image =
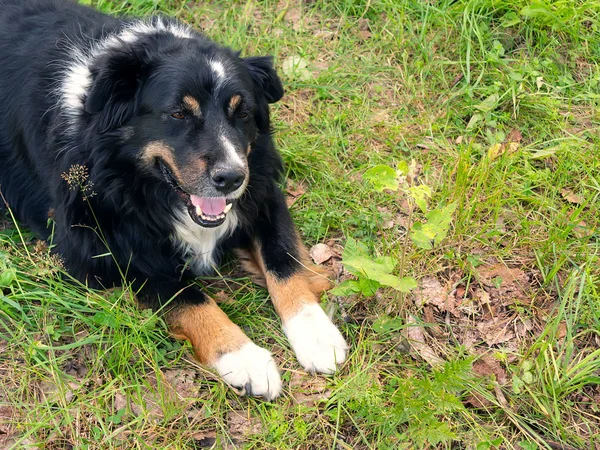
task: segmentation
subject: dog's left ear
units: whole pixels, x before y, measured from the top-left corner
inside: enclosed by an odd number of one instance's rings
[[[273,60],[271,56],[255,56],[242,59],[256,85],[257,92],[263,93],[268,103],[275,103],[283,97],[284,91],[281,81],[276,71],[273,67]]]
[[[103,133],[121,126],[127,119],[133,115],[135,107],[135,96],[139,86],[143,63],[137,56],[135,52],[122,50],[117,53],[113,52],[98,59],[95,65],[91,70],[93,79],[90,90],[85,102],[85,111],[92,114],[99,114],[99,131]]]

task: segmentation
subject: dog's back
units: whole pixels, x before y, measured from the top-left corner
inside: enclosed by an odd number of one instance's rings
[[[52,127],[55,126],[58,89],[64,74],[64,63],[72,58],[73,45],[86,46],[120,24],[116,18],[107,22],[105,16],[102,27],[97,26],[100,13],[72,2],[53,0],[0,0],[0,190],[4,198],[0,203],[0,208],[5,208],[5,200],[19,220],[44,237],[48,234],[46,224],[53,194],[51,181],[57,176],[51,170],[57,158],[48,147]]]

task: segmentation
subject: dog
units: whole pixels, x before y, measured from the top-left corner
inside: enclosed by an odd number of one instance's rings
[[[226,383],[248,394],[272,400],[281,394],[282,384],[278,367],[269,351],[254,344],[196,284],[196,277],[211,273],[225,253],[236,253],[244,267],[265,284],[284,331],[301,365],[308,371],[330,374],[345,360],[348,347],[342,335],[319,305],[319,295],[329,283],[311,267],[278,184],[283,176],[282,161],[273,143],[268,105],[281,99],[285,91],[269,56],[240,57],[239,53],[217,44],[184,23],[162,16],[144,19],[116,18],[67,0],[0,0],[0,190],[18,221],[52,243],[52,250],[61,256],[67,273],[93,288],[106,288],[125,283],[133,288],[140,305],[162,311],[173,336],[190,341],[196,358],[219,373]],[[51,210],[53,225],[48,226]]]

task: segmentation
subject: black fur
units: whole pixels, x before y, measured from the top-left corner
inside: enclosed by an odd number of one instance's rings
[[[186,256],[172,240],[177,210],[182,208],[182,194],[168,182],[160,167],[140,163],[140,152],[149,142],[166,141],[174,150],[177,163],[184,171],[194,161],[200,160],[210,169],[222,159],[214,131],[225,125],[237,147],[252,146],[248,156],[249,184],[244,194],[234,203],[239,225],[232,235],[217,244],[215,255],[259,241],[267,269],[284,279],[299,271],[299,251],[293,224],[277,182],[282,176],[282,163],[271,138],[268,104],[281,99],[284,90],[269,57],[242,58],[193,31],[193,38],[180,38],[168,32],[148,33],[131,42],[123,41],[96,55],[90,63],[91,80],[77,117],[73,117],[60,90],[67,70],[74,64],[74,48],[86,55],[95,44],[125,28],[130,21],[108,16],[65,0],[0,0],[0,190],[19,220],[45,239],[49,236],[48,212],[54,210],[54,250],[62,256],[68,273],[95,288],[121,284],[124,276],[139,292],[139,298],[154,309],[179,292],[172,305],[204,302],[202,292],[194,286],[184,289],[195,276],[186,268]],[[167,114],[184,92],[192,94],[201,101],[203,117],[176,121]],[[213,76],[206,62],[212,58],[226,61],[227,83],[215,101]],[[61,176],[77,165],[85,166],[89,174],[89,190],[73,189]],[[240,91],[244,95],[243,111],[233,118],[225,117],[223,99]],[[206,186],[206,174],[201,174],[184,190],[202,193]],[[171,19],[154,18],[149,23],[175,24]],[[110,250],[114,256],[93,258]]]

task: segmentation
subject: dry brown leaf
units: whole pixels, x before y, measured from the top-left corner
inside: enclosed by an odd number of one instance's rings
[[[329,260],[333,255],[331,248],[328,245],[321,243],[315,245],[310,249],[309,253],[311,258],[315,263],[315,264],[319,265]]]
[[[168,369],[163,371],[163,375],[173,390],[180,398],[185,399],[196,398],[198,395],[199,387],[195,384],[196,372],[191,369]]]
[[[446,290],[441,284],[437,278],[429,276],[422,279],[419,284],[419,287],[414,291],[415,303],[420,306],[427,305],[434,305],[441,311],[455,312],[455,304],[453,296],[449,295]]]
[[[507,384],[508,379],[506,371],[499,361],[489,354],[485,354],[480,358],[473,363],[473,372],[481,376],[489,376],[493,375],[498,383],[501,385]]]
[[[249,411],[233,410],[228,413],[229,433],[235,436],[242,437],[258,434],[262,432],[262,423],[259,418],[249,416]]]
[[[425,343],[425,336],[423,327],[419,326],[415,318],[411,315],[409,315],[407,321],[408,326],[407,329],[408,339],[411,346],[417,353],[420,357],[432,366],[437,366],[443,364],[444,360],[437,355],[430,346]]]
[[[588,225],[584,220],[580,221],[574,226],[572,230],[576,237],[581,239],[584,238],[592,236],[594,234],[594,230],[588,226]]]
[[[526,293],[530,287],[528,278],[524,271],[517,268],[510,268],[501,263],[490,266],[481,266],[476,269],[477,279],[484,285],[485,289],[491,296],[490,303],[497,305],[505,305],[512,304],[515,299],[524,299],[527,297]]]
[[[213,446],[217,436],[215,431],[201,431],[193,433],[191,436],[193,440],[200,441],[200,448],[208,447]]]
[[[287,22],[294,24],[302,19],[302,9],[301,5],[293,5],[295,6],[290,6],[287,10],[284,16],[284,20]]]
[[[508,342],[515,338],[514,333],[510,325],[511,319],[502,318],[493,318],[486,321],[478,322],[476,326],[479,331],[481,336],[486,343],[490,346]]]
[[[506,137],[506,141],[509,142],[520,143],[522,140],[522,133],[517,129],[512,129],[508,134]]]
[[[291,180],[287,180],[286,191],[287,194],[286,199],[286,203],[288,208],[293,205],[298,198],[306,192],[304,185],[302,183]]]
[[[576,204],[580,204],[585,203],[583,199],[580,195],[576,194],[571,190],[566,188],[561,190],[561,196],[566,200],[571,203]]]
[[[556,335],[557,340],[558,339],[562,339],[566,336],[567,332],[567,327],[566,322],[563,321],[559,323]]]
[[[367,30],[359,30],[358,33],[359,38],[363,40],[367,40],[371,38],[372,36],[372,35],[371,31]]]
[[[490,160],[494,160],[500,156],[501,155],[505,153],[506,148],[504,144],[502,143],[494,143],[488,150],[488,156]]]
[[[307,406],[314,406],[317,404],[330,398],[333,392],[327,388],[327,380],[322,377],[307,375],[300,372],[294,372],[290,381],[290,389],[294,398],[298,404],[303,404]]]
[[[477,409],[484,409],[490,407],[492,404],[492,402],[482,395],[476,392],[472,392],[471,394],[466,397],[464,401],[470,406]]]

